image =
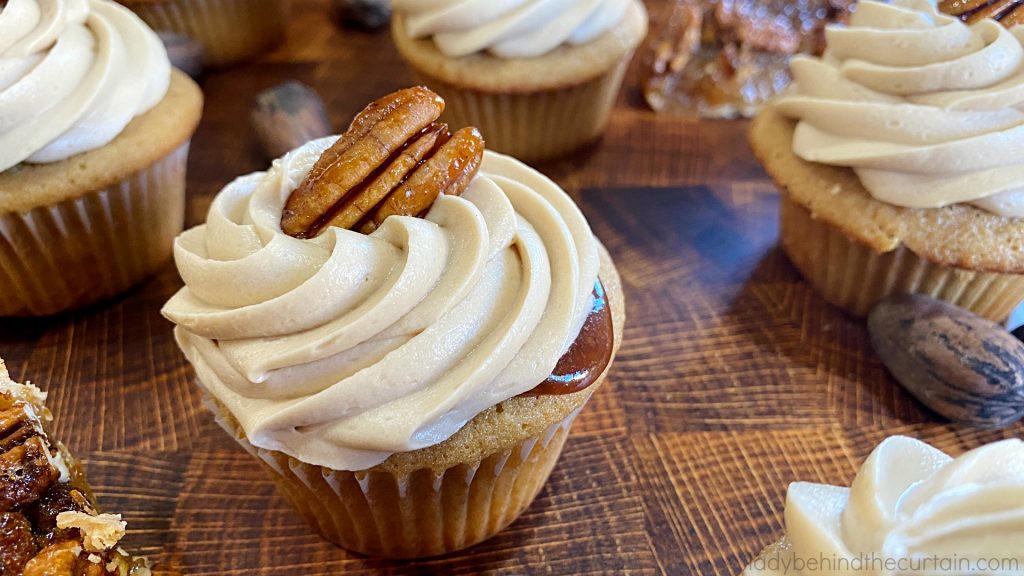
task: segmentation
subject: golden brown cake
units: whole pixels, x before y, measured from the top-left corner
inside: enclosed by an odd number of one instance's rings
[[[500,51],[500,43],[462,54],[478,46],[442,46],[426,32],[409,34],[423,7],[409,0],[396,3],[391,29],[396,47],[410,66],[416,80],[438,92],[448,103],[445,118],[453,127],[476,126],[487,136],[488,148],[526,160],[540,160],[561,155],[597,139],[603,131],[620,89],[624,75],[633,53],[646,36],[648,24],[645,8],[639,0],[606,1],[594,5],[617,3],[625,7],[615,24],[598,36],[586,42],[574,44],[567,40],[555,46],[517,48],[508,53]]]
[[[0,576],[148,576],[150,571],[145,560],[133,558],[117,546],[126,531],[120,515],[101,514],[81,467],[62,444],[53,440],[45,430],[53,417],[44,405],[46,395],[30,384],[17,384],[10,379],[4,364],[0,359]]]
[[[155,30],[173,32],[187,36],[199,42],[203,48],[203,64],[212,67],[226,66],[243,62],[280,44],[285,38],[290,10],[291,0],[118,0],[135,12]]]

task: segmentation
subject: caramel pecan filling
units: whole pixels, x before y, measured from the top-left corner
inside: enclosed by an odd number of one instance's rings
[[[305,180],[290,196],[283,211],[281,225],[286,234],[300,238],[313,238],[330,225],[370,234],[391,215],[423,216],[440,194],[460,195],[480,169],[485,143],[477,128],[464,128],[450,135],[447,124],[435,122],[444,110],[444,102],[438,95],[423,87],[414,87],[396,92],[372,103],[357,115],[346,132],[318,160]]]

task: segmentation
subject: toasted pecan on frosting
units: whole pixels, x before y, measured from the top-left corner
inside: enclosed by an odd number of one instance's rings
[[[445,107],[442,98],[423,86],[398,91],[373,102],[357,115],[348,129],[333,146],[322,154],[307,177],[288,199],[282,214],[282,231],[297,238],[313,238],[329,225],[371,233],[390,215],[423,215],[440,194],[462,194],[476,174],[482,161],[484,142],[477,128],[465,128],[451,135],[446,124],[436,122]]]

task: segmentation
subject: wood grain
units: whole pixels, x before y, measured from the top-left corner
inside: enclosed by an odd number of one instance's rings
[[[129,519],[128,546],[152,557],[164,574],[609,574],[736,575],[760,548],[780,537],[785,486],[795,479],[845,484],[876,443],[893,432],[917,436],[957,454],[986,442],[1024,432],[1021,425],[1002,432],[983,432],[944,423],[900,389],[870,350],[865,326],[828,306],[808,288],[777,248],[777,197],[746,146],[744,122],[697,122],[657,116],[641,106],[635,63],[604,140],[572,157],[539,166],[573,194],[618,263],[627,293],[628,317],[625,340],[609,381],[582,413],[551,480],[523,517],[494,539],[454,556],[418,562],[390,562],[357,557],[318,539],[288,507],[252,459],[219,430],[201,404],[191,370],[174,344],[170,327],[158,310],[181,284],[172,266],[125,297],[59,318],[0,322],[0,349],[15,377],[31,379],[50,391],[59,434],[85,460],[102,503]],[[335,130],[371,100],[410,82],[386,35],[337,29],[329,22],[327,0],[299,0],[288,44],[256,63],[209,74],[202,81],[208,104],[190,159],[188,222],[201,223],[213,195],[233,177],[264,168],[266,163],[248,126],[248,108],[257,92],[292,78],[311,85],[324,97]],[[656,18],[669,2],[649,2]]]

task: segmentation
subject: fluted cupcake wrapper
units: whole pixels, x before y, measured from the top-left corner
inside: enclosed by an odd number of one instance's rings
[[[237,63],[248,59],[280,43],[284,38],[290,5],[290,0],[148,0],[124,2],[156,31],[171,31],[188,36],[200,43],[204,50],[204,64],[215,67]]]
[[[121,293],[148,277],[170,258],[174,238],[183,230],[186,163],[189,146],[187,142],[165,157],[110,187],[48,206],[0,215],[0,306],[0,316],[42,316],[84,306]]]
[[[326,539],[349,550],[372,556],[391,558],[412,558],[442,555],[474,545],[496,534],[514,521],[531,503],[544,485],[559,457],[578,409],[561,421],[550,425],[543,434],[525,439],[513,448],[442,470],[424,468],[400,475],[374,467],[366,471],[338,471],[302,462],[280,452],[258,448],[249,443],[236,420],[214,401],[207,403],[217,416],[217,422],[257,459],[278,488],[314,529]]]
[[[977,271],[932,263],[902,245],[893,251],[881,253],[850,239],[834,227],[815,219],[807,209],[793,202],[783,192],[780,207],[780,243],[794,265],[826,301],[857,316],[866,316],[878,301],[892,294],[921,293],[947,302],[1002,323],[1024,298],[1024,275]]]
[[[603,132],[621,87],[632,53],[628,53],[613,68],[604,74],[584,83],[547,90],[531,92],[491,92],[462,87],[448,83],[414,68],[413,75],[418,83],[422,83],[442,96],[446,103],[444,118],[454,129],[472,125],[480,129],[488,148],[527,161],[545,160],[565,154],[597,139]]]

